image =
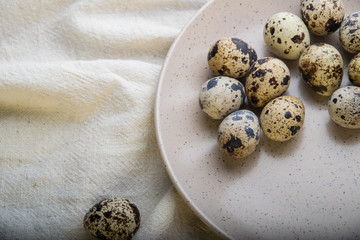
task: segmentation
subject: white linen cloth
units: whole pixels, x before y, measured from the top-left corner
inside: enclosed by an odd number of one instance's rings
[[[174,188],[168,176],[157,145],[154,126],[154,99],[159,76],[167,51],[182,28],[208,0],[0,0],[0,239],[88,239],[92,237],[84,230],[82,223],[86,211],[94,204],[107,197],[125,197],[137,205],[141,213],[141,227],[133,239],[214,239],[218,237],[193,213]]]

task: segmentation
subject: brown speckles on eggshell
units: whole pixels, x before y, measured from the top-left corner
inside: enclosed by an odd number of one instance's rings
[[[210,117],[214,119],[223,119],[229,114],[235,111],[240,109],[240,108],[244,102],[245,95],[245,91],[244,87],[241,82],[233,78],[222,76],[214,77],[208,80],[202,84],[199,95],[199,103],[201,110],[207,114]]]
[[[347,51],[351,53],[355,54],[360,52],[360,12],[356,12],[344,18],[343,22],[341,24],[339,32],[339,37],[342,47]]]
[[[355,85],[360,86],[360,53],[359,53],[353,57],[350,62],[348,66],[348,73],[350,81]]]
[[[284,62],[279,59],[270,57],[259,59],[259,60],[255,62],[246,79],[245,88],[248,99],[251,104],[256,107],[261,107],[263,106],[272,99],[277,97],[284,93],[288,89],[290,82],[290,72],[288,68]]]
[[[208,54],[208,64],[212,72],[217,76],[221,75],[230,77],[238,79],[246,75],[246,74],[254,62],[257,58],[255,50],[248,44],[242,40],[237,38],[223,38],[215,42],[211,47]]]
[[[341,23],[341,21],[336,21],[335,19],[331,18],[329,19],[328,20],[325,25],[325,30],[328,32],[334,32],[340,27]]]
[[[281,12],[276,14],[275,14],[269,18],[264,29],[263,34],[264,40],[270,51],[276,55],[281,58],[292,60],[298,59],[301,53],[310,43],[310,35],[308,30],[305,24],[299,17],[292,13],[288,12]],[[283,31],[284,28],[287,31]]]
[[[245,158],[255,151],[256,147],[259,142],[261,130],[257,116],[252,112],[248,110],[239,110],[227,116],[220,124],[218,130],[218,144],[221,151],[235,159]]]
[[[126,199],[122,198],[115,197],[111,198],[105,199],[100,202],[92,207],[86,214],[83,221],[84,226],[86,230],[94,236],[100,239],[104,239],[127,240],[131,239],[138,229],[140,224],[140,213],[138,209],[135,204]]]
[[[302,101],[298,98],[293,96],[281,96],[270,101],[263,109],[260,116],[260,120],[261,126],[265,135],[269,138],[275,141],[286,141],[296,136],[303,125],[305,117],[305,112]]]
[[[318,43],[310,46],[303,52],[299,60],[299,69],[303,79],[306,84],[314,90],[317,94],[325,96],[330,96],[340,85],[342,81],[343,73],[343,60],[340,54],[337,49],[332,46],[328,44],[322,43]]]
[[[356,86],[346,86],[348,87],[343,87],[336,90],[332,95],[328,102],[328,111],[331,119],[337,124],[342,127],[355,129],[356,128],[360,128],[360,87]]]
[[[331,0],[333,1],[325,0],[301,0],[301,15],[310,32],[316,35],[320,36],[324,36],[334,32],[338,29],[340,25],[343,20],[345,12],[343,5],[342,0]]]
[[[301,35],[296,35],[291,38],[291,41],[298,44],[302,43],[302,42],[305,38],[305,33],[303,32],[302,31]]]

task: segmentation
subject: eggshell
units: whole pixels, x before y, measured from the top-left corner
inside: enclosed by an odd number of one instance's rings
[[[256,107],[263,107],[266,103],[275,98],[283,94],[288,88],[290,84],[290,72],[287,66],[284,62],[279,59],[270,57],[266,57],[257,60],[252,67],[246,79],[245,88],[248,100],[251,104]]]
[[[200,108],[209,116],[214,119],[222,119],[234,111],[239,110],[244,102],[245,95],[245,91],[244,87],[241,82],[233,78],[222,76],[218,77],[215,77],[208,80],[202,85],[199,95],[199,100]]]
[[[348,72],[349,80],[355,85],[360,86],[360,53],[357,54],[357,55],[352,58],[348,66]]]
[[[325,36],[336,31],[340,26],[343,20],[345,13],[344,7],[342,1],[343,0],[301,0],[301,14],[304,21],[310,32],[316,35],[321,36]]]
[[[355,54],[360,52],[360,11],[353,13],[346,17],[345,18],[342,23],[339,30],[339,37],[341,44],[344,49],[350,53],[351,53]]]
[[[123,240],[127,240],[131,239],[138,229],[140,224],[140,214],[138,209],[133,203],[126,199],[117,197],[105,199],[100,202],[92,207],[86,214],[84,218],[83,222],[85,229],[95,237],[102,239]]]
[[[340,85],[342,81],[343,73],[343,60],[341,55],[338,50],[334,47],[328,44],[322,43],[318,43],[310,46],[303,52],[299,60],[299,69],[301,73],[303,79],[306,84],[314,90],[317,94],[325,96],[330,96]]]
[[[348,86],[340,88],[334,92],[328,102],[328,111],[331,118],[334,122],[342,127],[347,128],[355,129],[356,128],[360,128],[360,87],[354,86]]]
[[[280,12],[271,16],[267,21],[264,28],[263,34],[264,40],[270,51],[277,56],[284,59],[294,60],[299,58],[301,54],[310,44],[310,35],[308,30],[304,22],[296,15],[292,13],[288,12]]]
[[[305,119],[305,108],[302,102],[299,98],[292,96],[281,96],[270,101],[263,109],[260,115],[260,119],[261,127],[265,135],[272,140],[281,142],[289,140],[297,135],[302,127]]]
[[[208,64],[213,73],[217,76],[227,76],[232,77],[238,79],[246,75],[246,74],[252,65],[257,59],[257,55],[255,50],[247,43],[240,39],[236,38],[229,38],[223,38],[214,43],[211,47],[208,53]]]
[[[228,116],[223,120],[219,126],[218,131],[218,144],[221,150],[221,151],[235,159],[245,158],[255,151],[256,147],[259,142],[261,131],[258,119],[256,115],[252,112],[248,110],[238,110]]]

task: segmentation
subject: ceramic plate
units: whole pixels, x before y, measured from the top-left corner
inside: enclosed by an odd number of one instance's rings
[[[272,14],[282,11],[288,11],[300,16],[299,0],[286,1],[280,0],[265,1],[261,0],[215,0],[208,3],[183,30],[170,49],[161,74],[157,93],[155,118],[159,146],[169,174],[175,186],[196,213],[210,226],[225,237],[236,239],[244,238],[281,239],[297,238],[304,239],[351,239],[360,238],[360,131],[340,128],[330,120],[327,110],[327,97],[318,96],[305,85],[299,74],[298,61],[285,61],[291,72],[291,84],[285,95],[297,96],[303,101],[306,109],[306,117],[304,126],[299,134],[290,141],[282,143],[273,142],[263,135],[256,151],[249,157],[241,161],[232,161],[220,153],[217,144],[217,129],[220,122],[209,119],[200,109],[198,101],[200,86],[209,78],[213,76],[207,64],[207,53],[213,43],[223,37],[237,37],[247,42],[256,50],[258,57],[273,56],[267,49],[263,41],[262,33],[265,22]],[[344,52],[339,45],[338,31],[326,38],[312,37],[312,43],[319,42],[330,43],[340,51],[344,59],[345,72],[341,86],[351,85],[347,74],[347,66],[352,56]],[[360,2],[356,0],[343,0],[347,15],[360,9]]]

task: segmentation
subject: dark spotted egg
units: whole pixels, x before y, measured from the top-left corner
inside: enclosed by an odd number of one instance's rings
[[[360,86],[360,53],[359,53],[353,57],[350,62],[348,66],[348,72],[349,80],[355,85]]]
[[[240,108],[244,102],[245,96],[245,90],[241,82],[233,78],[222,76],[218,76],[220,77],[215,77],[208,80],[202,84],[199,95],[199,100],[200,108],[209,116],[214,119],[223,119],[229,114],[235,111],[240,109]]]
[[[270,51],[277,56],[284,59],[294,60],[299,58],[301,53],[305,50],[306,47],[310,45],[310,35],[308,30],[304,22],[296,15],[292,13],[288,12],[280,12],[271,16],[267,21],[264,28],[263,34],[264,40]]]
[[[290,72],[287,66],[284,62],[279,59],[270,57],[266,57],[257,60],[252,67],[246,79],[245,88],[248,99],[252,106],[259,107],[263,107],[266,103],[275,98],[283,94],[288,88],[290,84]]]
[[[304,106],[302,102],[299,98],[292,96],[281,96],[270,101],[263,109],[260,115],[260,119],[261,127],[265,135],[272,140],[281,142],[289,140],[297,135],[302,127],[304,122],[305,116],[305,110]]]
[[[252,65],[257,59],[257,55],[254,49],[247,43],[240,39],[236,38],[222,38],[214,43],[211,47],[208,53],[208,64],[213,73],[217,76],[227,76],[232,77],[238,79],[246,75],[246,74]]]
[[[310,46],[304,51],[300,57],[299,62],[299,69],[301,73],[303,81],[310,87],[318,94],[324,96],[330,96],[340,85],[342,81],[343,73],[343,60],[341,55],[337,49],[331,45],[323,43],[317,43]]]
[[[321,36],[325,36],[336,31],[340,26],[343,20],[345,13],[344,7],[342,1],[343,0],[301,0],[301,12],[302,18],[307,26],[310,32],[316,35]]]
[[[328,111],[331,118],[335,123],[345,128],[350,128],[354,129],[356,128],[360,128],[360,87],[354,86],[346,86],[348,87],[343,87],[336,90],[332,95],[328,102]]]
[[[339,33],[339,37],[342,47],[347,51],[354,54],[360,52],[360,11],[351,14],[344,19],[340,27]]]
[[[84,218],[83,223],[85,229],[95,237],[106,240],[127,240],[131,239],[138,229],[140,224],[140,214],[138,209],[133,203],[126,199],[116,197],[112,198],[105,199],[92,207],[86,214]]]
[[[218,131],[218,144],[221,150],[221,151],[235,159],[243,158],[248,156],[255,151],[256,147],[259,142],[261,130],[257,116],[252,112],[248,110],[239,110],[229,115],[223,120],[219,126]]]

